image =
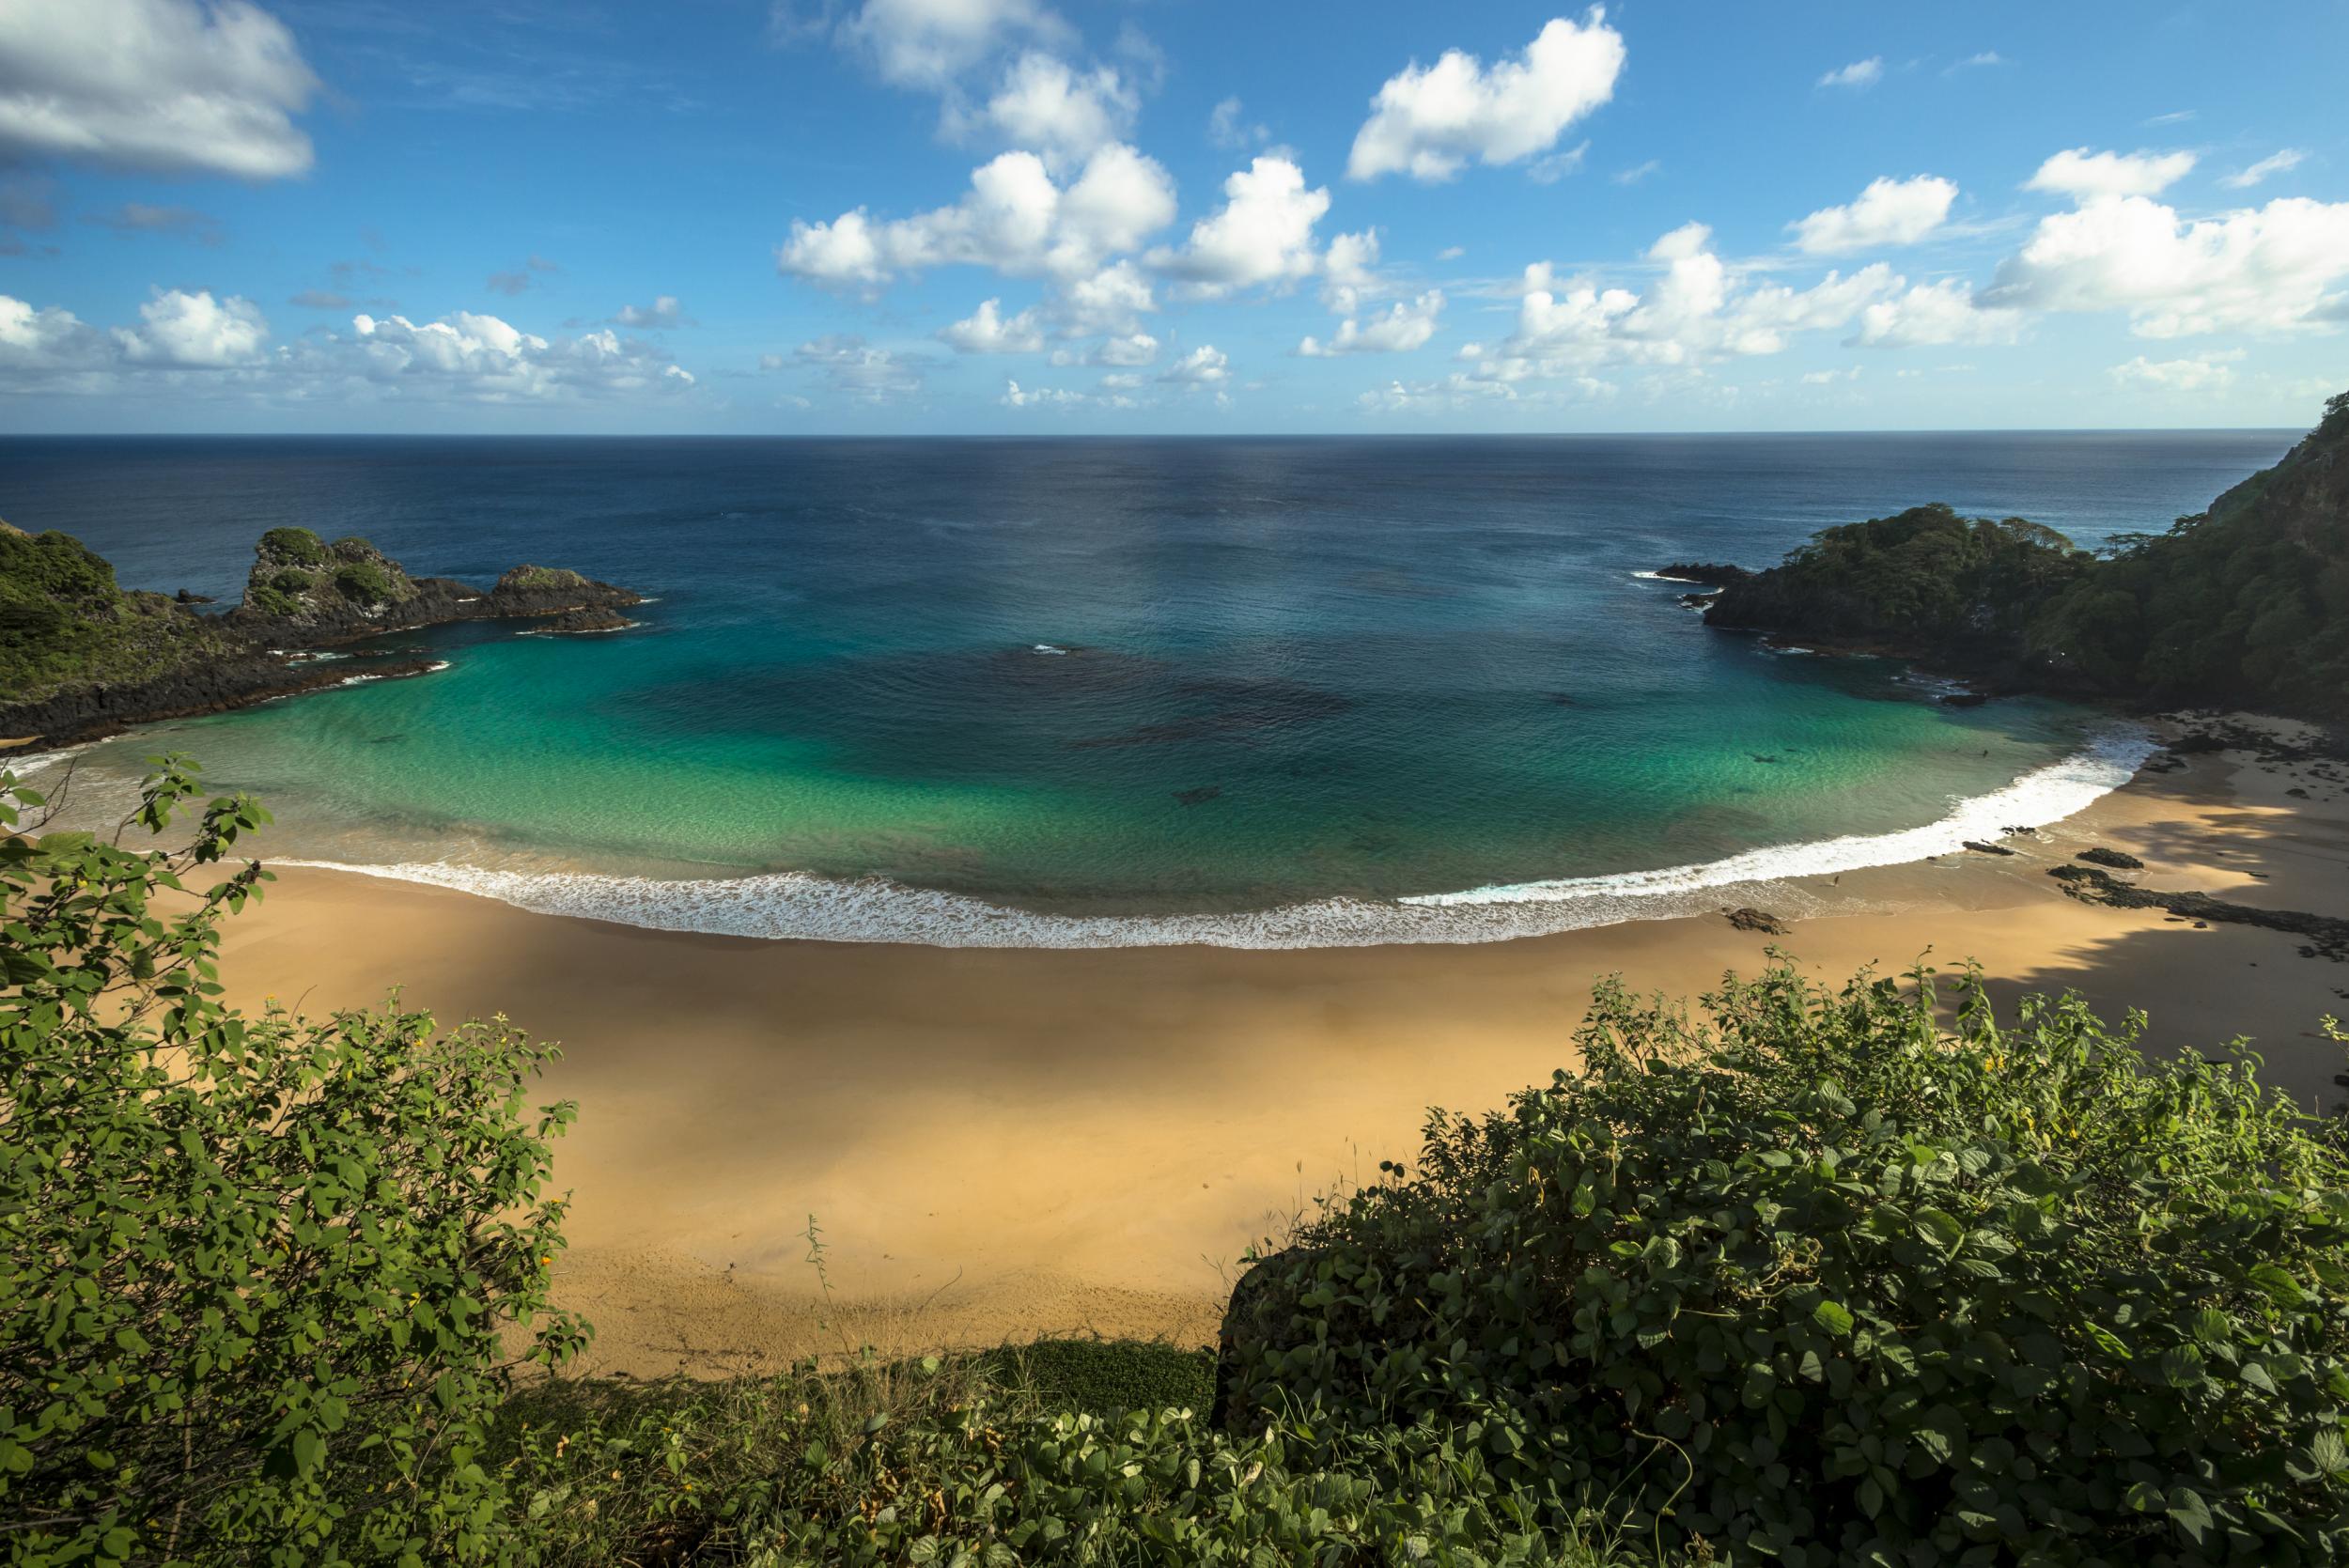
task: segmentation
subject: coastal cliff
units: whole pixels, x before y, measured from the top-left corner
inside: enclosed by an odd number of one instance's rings
[[[1914,657],[1998,687],[2043,689],[2155,705],[2186,703],[2250,707],[2325,719],[2349,718],[2349,393],[2330,399],[2323,422],[2278,463],[2225,491],[2207,509],[2157,535],[2122,536],[2106,557],[2079,550],[2059,532],[2021,519],[1968,519],[1939,504],[1825,530],[1773,568],[1728,579],[1705,609],[1708,626],[1797,638],[1811,645]]]
[[[112,566],[72,536],[54,531],[35,536],[0,522],[0,737],[18,744],[64,743],[110,733],[133,723],[214,712],[339,684],[353,672],[302,660],[303,652],[460,620],[538,618],[560,630],[610,630],[630,624],[619,613],[642,602],[642,595],[561,568],[524,566],[509,570],[488,591],[445,578],[414,578],[364,538],[325,541],[306,528],[276,528],[261,536],[241,601],[223,615],[200,613],[193,600],[118,587]],[[420,675],[435,667],[429,660],[386,656],[363,667],[371,679]]]

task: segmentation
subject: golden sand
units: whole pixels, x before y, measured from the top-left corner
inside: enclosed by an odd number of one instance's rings
[[[323,871],[286,870],[265,902],[230,924],[223,968],[237,1001],[275,994],[313,1012],[376,1001],[392,982],[445,1019],[499,1013],[565,1048],[546,1096],[577,1100],[580,1119],[557,1148],[556,1181],[575,1195],[557,1293],[599,1326],[590,1368],[641,1374],[737,1373],[865,1342],[889,1349],[986,1343],[1067,1331],[1208,1341],[1239,1259],[1324,1193],[1412,1154],[1426,1107],[1480,1111],[1564,1064],[1595,976],[1620,970],[1636,988],[1695,996],[1731,969],[1752,972],[1775,941],[1824,977],[1972,956],[2002,991],[2076,989],[2109,1016],[2142,1008],[2155,1049],[2202,1049],[2248,1034],[2277,1081],[2308,1104],[2336,1104],[2339,1059],[2318,1021],[2349,1009],[2349,966],[2299,956],[2293,936],[2093,907],[2064,897],[2046,870],[2094,843],[2141,855],[2148,885],[2349,917],[2349,797],[2301,770],[2225,753],[2139,780],[2002,859],[1974,854],[1842,877],[1835,899],[1902,910],[1805,920],[1784,939],[1744,934],[1716,916],[1643,922],[1492,945],[1269,952],[1190,948],[1080,952],[951,950],[699,937],[530,913],[462,893]],[[820,1227],[828,1294],[808,1259],[810,1218]]]

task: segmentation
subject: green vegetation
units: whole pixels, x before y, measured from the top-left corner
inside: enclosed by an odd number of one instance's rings
[[[337,590],[347,598],[364,605],[374,606],[390,602],[402,596],[399,591],[402,584],[397,583],[382,565],[372,561],[351,561],[337,566],[334,573],[334,581]]]
[[[1938,505],[1824,531],[1780,567],[1727,586],[1707,613],[1708,622],[1864,644],[1877,644],[1996,674],[2132,698],[2257,706],[2326,716],[2349,713],[2349,393],[2329,399],[2322,424],[2280,462],[2220,496],[2206,513],[2181,520],[2166,534],[2123,536],[2110,559],[2092,558],[2052,531],[2020,520],[1967,520]]]
[[[301,566],[316,567],[324,565],[328,558],[327,549],[317,534],[306,528],[287,526],[271,529],[262,535],[258,547],[261,553]]]
[[[510,569],[500,578],[496,585],[497,590],[537,592],[571,590],[585,586],[588,581],[579,573],[566,568],[554,568],[534,566],[523,566]]]
[[[157,595],[125,594],[117,586],[112,567],[71,536],[53,530],[34,536],[0,523],[0,688],[11,702],[37,702],[75,684],[136,682],[166,674],[190,659],[218,655],[226,644],[216,629]]]
[[[0,1536],[12,1564],[1248,1563],[1803,1564],[2334,1562],[2349,1549],[2349,1156],[2342,1134],[2262,1088],[2248,1056],[2153,1061],[2075,1002],[2030,1000],[2002,1027],[1972,975],[1938,991],[1929,970],[1826,991],[1783,964],[1708,997],[1705,1019],[1604,986],[1579,1039],[1584,1066],[1479,1120],[1434,1114],[1418,1163],[1331,1203],[1244,1279],[1222,1408],[1206,1353],[1077,1342],[891,1362],[862,1352],[770,1378],[640,1386],[550,1376],[590,1332],[547,1301],[564,1209],[544,1188],[566,1107],[526,1108],[547,1051],[499,1022],[445,1030],[398,1004],[317,1020],[224,1006],[213,962],[221,927],[269,878],[229,856],[267,815],[243,797],[211,800],[178,848],[127,849],[98,834],[40,832],[50,808],[0,774]],[[131,827],[164,834],[197,795],[194,766],[162,757]]]
[[[500,1024],[437,1032],[429,1017],[393,1007],[311,1022],[276,1009],[245,1017],[222,1006],[213,964],[220,921],[257,895],[267,875],[256,862],[226,871],[225,856],[267,815],[242,797],[212,800],[182,848],[134,852],[86,832],[0,839],[0,1513],[10,1563],[474,1560],[497,1530],[503,1490],[476,1460],[509,1379],[508,1329],[532,1361],[557,1360],[580,1341],[582,1327],[544,1303],[563,1206],[543,1198],[550,1136],[568,1116],[563,1106],[525,1118],[521,1096],[547,1053]],[[132,823],[162,833],[196,788],[192,766],[162,757]],[[0,829],[43,802],[0,775]]]
[[[268,586],[281,593],[290,595],[303,595],[316,586],[316,579],[311,572],[298,567],[288,567],[271,574]]]
[[[1999,1026],[1975,976],[1942,997],[1921,969],[1907,988],[1864,977],[1831,994],[1785,966],[1706,998],[1715,1023],[1603,986],[1579,1041],[1587,1066],[1482,1120],[1434,1118],[1419,1163],[1324,1213],[1262,1277],[1243,1339],[1249,1399],[1350,1424],[1484,1421],[1501,1483],[1616,1499],[1626,1527],[1690,1552],[1818,1565],[1968,1561],[2334,1563],[2349,1550],[2349,1166],[2337,1125],[2314,1123],[2258,1082],[2249,1057],[2152,1061],[2074,1001],[2026,1000],[2013,1027]]]

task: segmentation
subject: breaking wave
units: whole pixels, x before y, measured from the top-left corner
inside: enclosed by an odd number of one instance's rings
[[[1257,910],[1156,915],[1082,915],[1030,911],[873,877],[847,882],[799,872],[698,880],[480,868],[444,862],[366,864],[316,861],[282,862],[459,890],[532,910],[663,930],[768,939],[964,947],[1070,949],[1187,945],[1276,949],[1492,941],[1711,910],[1727,886],[1758,885],[1779,911],[1797,918],[1828,907],[1789,879],[1917,862],[2016,828],[2037,828],[2073,815],[2129,780],[2155,747],[2136,726],[2114,725],[2095,732],[2083,750],[1983,795],[1955,800],[1936,823],[1899,831],[1831,838],[1758,849],[1703,863],[1488,887],[1386,901],[1337,897]]]

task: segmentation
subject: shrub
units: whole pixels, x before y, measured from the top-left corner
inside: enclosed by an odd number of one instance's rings
[[[1714,1025],[1605,986],[1579,1038],[1587,1066],[1480,1121],[1433,1117],[1419,1165],[1327,1209],[1261,1279],[1240,1331],[1239,1380],[1246,1404],[1345,1424],[1486,1418],[1501,1480],[1619,1497],[1665,1544],[1791,1564],[2337,1562],[2349,1551],[2349,1172],[2335,1136],[2258,1084],[2249,1057],[2150,1061],[2137,1046],[2141,1017],[2110,1032],[2077,1001],[2027,1001],[2014,1028],[1996,1024],[1975,976],[1958,986],[1954,1024],[1941,1025],[1928,970],[1906,990],[1865,977],[1832,994],[1783,966],[1708,998]]]
[[[278,570],[269,579],[269,586],[284,594],[297,596],[308,593],[316,584],[316,578],[308,571],[295,567]]]
[[[334,580],[336,587],[345,597],[362,604],[372,606],[388,602],[396,597],[397,587],[391,576],[379,565],[373,562],[345,562],[334,569]]]
[[[512,1366],[500,1340],[511,1329],[529,1360],[560,1358],[582,1330],[544,1299],[564,1206],[544,1198],[550,1136],[568,1119],[568,1106],[525,1116],[522,1094],[549,1053],[498,1023],[437,1032],[429,1017],[396,1006],[313,1022],[275,1008],[246,1017],[222,1005],[213,963],[220,922],[257,894],[268,875],[253,862],[207,885],[200,878],[267,816],[243,796],[211,800],[183,848],[132,850],[91,833],[0,837],[0,1506],[10,1563],[464,1561],[484,1558],[504,1513],[500,1477],[475,1462]],[[197,788],[191,764],[161,757],[132,821],[161,834]],[[42,801],[0,774],[0,831]]]
[[[325,563],[328,551],[317,534],[305,528],[288,526],[271,529],[262,536],[259,542],[261,551],[303,566],[318,566]]]

